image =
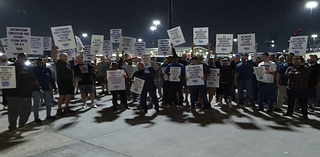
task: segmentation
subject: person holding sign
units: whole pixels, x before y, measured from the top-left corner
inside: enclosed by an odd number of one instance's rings
[[[211,105],[208,104],[207,95],[206,91],[207,91],[206,85],[205,83],[202,85],[196,85],[190,86],[191,92],[190,91],[191,101],[191,109],[193,110],[195,109],[195,105],[196,99],[197,99],[199,95],[199,91],[202,98],[203,106],[204,104],[205,109],[207,109],[211,108]],[[208,66],[208,65],[201,63],[201,62],[198,57],[194,56],[193,58],[192,56],[192,65],[202,65],[203,74],[203,78],[202,76],[201,80],[205,81],[210,75],[211,72]],[[187,81],[190,79],[186,78]]]
[[[303,116],[303,119],[309,119],[307,115],[308,114],[307,110],[308,94],[308,88],[310,71],[308,67],[304,65],[300,65],[303,59],[301,56],[295,56],[292,61],[293,65],[293,66],[288,67],[285,73],[285,76],[288,80],[287,92],[288,100],[288,107],[286,113],[283,114],[283,116],[292,116],[295,100],[298,99],[301,109],[302,107],[301,112]]]
[[[108,56],[107,54],[105,59],[105,57],[103,56],[101,56],[101,62],[97,64],[97,68],[99,75],[99,80],[101,84],[102,92],[98,93],[102,95],[103,94],[107,95],[108,93],[108,88],[105,81],[106,75],[106,71],[109,70],[110,64],[111,64],[111,60]],[[107,58],[108,61],[106,63],[106,59]]]
[[[6,96],[7,96],[8,110],[9,132],[9,134],[14,135],[16,134],[17,126],[17,120],[19,116],[19,125],[18,130],[28,130],[30,129],[25,126],[28,120],[29,116],[31,112],[31,103],[32,91],[33,87],[37,88],[40,92],[41,89],[39,84],[37,80],[31,67],[26,65],[25,63],[27,60],[27,55],[24,53],[19,53],[17,56],[17,62],[13,65],[15,68],[16,84],[16,88],[10,89],[4,89],[3,91]]]
[[[262,54],[262,56],[263,62],[259,63],[258,66],[259,67],[263,67],[264,71],[262,75],[262,76],[257,77],[259,89],[259,110],[263,111],[264,110],[264,106],[263,108],[265,94],[267,94],[268,98],[268,108],[267,112],[272,112],[273,108],[273,102],[275,102],[276,96],[275,94],[276,92],[274,81],[274,77],[277,73],[277,66],[275,62],[269,61],[269,53],[266,52]]]
[[[57,80],[59,91],[58,107],[57,111],[57,115],[65,115],[65,113],[71,113],[76,112],[69,108],[69,104],[74,93],[73,79],[74,77],[72,68],[74,64],[78,62],[78,60],[83,58],[83,55],[84,51],[81,52],[79,57],[78,58],[74,60],[68,61],[68,54],[66,53],[61,53],[59,56],[59,60],[58,57],[59,51],[58,53],[59,46],[58,48],[56,45],[53,51],[53,60],[55,64],[56,68],[57,76]],[[63,100],[65,100],[65,108],[63,112],[62,109]]]
[[[235,65],[233,54],[233,50],[231,53],[232,57],[232,60],[229,64],[229,58],[226,58],[228,57],[222,59],[222,66],[218,60],[217,54],[215,51],[215,63],[216,67],[220,69],[220,76],[219,74],[220,79],[219,84],[219,88],[217,88],[217,93],[219,100],[218,105],[222,105],[222,98],[225,96],[227,96],[228,100],[226,103],[230,107],[232,107],[232,95],[231,91],[232,83],[232,78],[233,68]]]
[[[145,67],[144,63],[141,63],[141,61],[138,65],[138,70],[134,73],[133,77],[136,77],[145,80],[145,84],[144,84],[142,92],[140,96],[140,102],[145,113],[149,112],[148,111],[148,107],[146,103],[147,95],[148,92],[152,99],[152,101],[155,107],[154,109],[158,112],[161,110],[159,110],[158,99],[156,95],[156,86],[154,78],[154,75],[155,71],[159,69],[159,66],[153,61],[151,62],[154,66]]]
[[[253,66],[256,61],[258,57],[257,51],[257,47],[255,47],[254,57],[252,60],[248,60],[248,54],[246,53],[242,54],[241,63],[238,63],[235,70],[235,74],[234,79],[236,87],[238,87],[238,95],[239,99],[238,106],[242,106],[243,105],[243,101],[244,89],[246,89],[250,100],[250,104],[252,107],[252,109],[255,109],[255,105],[254,101],[253,92],[252,88]]]
[[[83,57],[77,57],[79,58],[78,63],[75,67],[74,65],[74,74],[78,82],[78,86],[80,90],[81,96],[81,98],[83,102],[82,108],[86,108],[87,107],[86,98],[86,94],[89,93],[89,95],[91,102],[91,107],[93,108],[97,108],[97,107],[94,102],[94,96],[95,98],[94,91],[94,86],[95,80],[93,77],[97,68],[96,65],[96,58],[94,61],[94,67],[90,64],[85,64],[83,61]]]
[[[171,81],[170,83],[168,75],[165,72],[167,68],[168,64],[172,63],[172,56],[168,56],[168,58],[167,56],[164,62],[160,67],[161,71],[160,69],[160,76],[162,77],[163,87],[163,100],[162,98],[163,104],[169,104],[169,96],[170,98],[169,94],[171,89]]]
[[[116,90],[111,91],[112,96],[113,110],[116,111],[117,111],[117,110],[116,106],[120,105],[117,103],[118,94],[119,96],[120,94],[121,104],[125,105],[126,110],[127,109],[131,109],[130,108],[127,104],[126,93],[125,94],[125,89],[123,90],[118,90],[114,91]],[[119,70],[123,70],[124,69],[120,69],[118,68],[118,64],[117,62],[113,62],[111,66],[112,66],[110,70],[113,71]],[[124,70],[123,77],[128,78],[128,77],[125,71]],[[106,79],[108,83],[108,76],[106,76]],[[110,87],[109,89],[111,90]]]
[[[169,94],[170,98],[169,99],[169,105],[173,106],[172,105],[174,104],[180,106],[182,106],[183,99],[182,86],[181,79],[179,78],[185,77],[185,68],[183,64],[179,63],[177,63],[177,57],[173,57],[172,61],[174,62],[172,63],[171,63],[167,66],[166,71],[165,71],[168,76],[169,74],[169,80],[171,83],[171,91]],[[179,98],[179,102],[178,103],[176,93],[178,93]]]

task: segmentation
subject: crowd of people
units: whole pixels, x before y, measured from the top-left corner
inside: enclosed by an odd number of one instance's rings
[[[292,116],[295,109],[300,110],[304,119],[308,119],[308,112],[314,112],[313,105],[319,105],[319,98],[316,93],[319,92],[320,82],[319,78],[320,70],[316,55],[311,54],[306,62],[302,56],[297,56],[293,53],[284,54],[277,58],[273,54],[263,53],[260,59],[256,50],[253,58],[249,60],[249,56],[246,52],[240,56],[235,56],[232,51],[229,57],[219,58],[217,53],[213,53],[215,57],[211,56],[210,44],[206,45],[209,53],[206,57],[194,55],[193,43],[190,60],[185,53],[180,59],[172,46],[172,55],[166,57],[163,63],[157,63],[156,58],[151,56],[151,66],[145,66],[138,57],[131,58],[123,52],[120,58],[117,51],[117,58],[114,62],[107,56],[101,56],[98,64],[96,59],[93,64],[83,62],[83,51],[73,60],[68,60],[68,54],[58,52],[58,46],[53,49],[52,56],[55,67],[56,77],[50,68],[46,67],[46,59],[38,59],[33,67],[26,65],[27,55],[23,53],[17,54],[17,61],[11,65],[16,67],[16,89],[2,89],[4,109],[8,110],[9,132],[13,133],[17,130],[24,129],[33,108],[35,122],[41,122],[39,115],[39,107],[42,94],[46,108],[46,119],[56,119],[51,113],[52,94],[59,93],[58,106],[55,116],[62,116],[66,114],[76,112],[68,107],[77,87],[80,91],[82,103],[82,108],[88,108],[87,97],[91,100],[91,107],[96,108],[95,100],[96,90],[96,79],[100,82],[102,91],[98,95],[112,95],[113,110],[117,112],[118,100],[129,110],[128,101],[138,102],[145,113],[148,113],[147,97],[150,96],[156,112],[160,112],[159,103],[163,106],[174,106],[181,107],[190,100],[190,110],[194,110],[198,107],[209,111],[215,105],[219,106],[226,105],[232,108],[236,104],[240,107],[244,106],[246,97],[250,100],[249,104],[253,110],[264,111],[264,105],[267,104],[267,113],[283,111],[282,104],[287,101],[288,106],[283,116]],[[185,68],[189,65],[201,65],[203,72],[202,80],[206,81],[211,76],[211,69],[220,69],[220,73],[214,77],[219,77],[219,88],[207,87],[206,83],[202,85],[187,86],[188,79]],[[109,91],[107,71],[123,70],[125,79],[125,90]],[[141,94],[137,94],[130,91],[134,76],[145,81]],[[178,82],[173,82],[168,79],[172,66],[181,68]],[[264,72],[257,77],[254,67],[263,67]],[[7,59],[4,55],[0,57],[2,66],[7,66]],[[19,116],[19,122],[17,128],[17,120]],[[217,103],[212,103],[215,98]]]

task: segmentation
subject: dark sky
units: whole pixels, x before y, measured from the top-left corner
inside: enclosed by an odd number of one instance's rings
[[[6,37],[6,26],[31,27],[32,36],[51,36],[50,27],[55,26],[72,25],[75,35],[81,36],[84,32],[90,34],[105,35],[105,39],[109,39],[109,33],[111,28],[121,28],[123,31],[123,36],[141,38],[147,43],[147,47],[151,47],[152,33],[150,29],[153,20],[160,20],[161,22],[156,33],[158,38],[168,38],[166,31],[168,28],[168,0],[0,0],[0,37]],[[305,7],[307,0],[229,0],[216,1],[212,0],[173,0],[174,9],[173,18],[173,26],[181,26],[187,43],[180,46],[190,46],[192,43],[192,35],[193,27],[209,27],[210,35],[210,41],[215,39],[215,34],[238,34],[255,33],[259,51],[266,51],[266,46],[265,41],[278,32],[278,38],[275,40],[276,44],[275,50],[281,51],[288,48],[288,40],[299,28],[302,29],[301,35],[307,35],[311,27],[314,34],[320,33],[320,12],[319,6],[313,10],[313,20],[310,25],[310,10]],[[84,42],[89,43],[89,40]]]

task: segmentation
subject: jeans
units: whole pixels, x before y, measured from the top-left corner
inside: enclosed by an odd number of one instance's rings
[[[27,122],[31,112],[31,98],[29,97],[25,98],[23,97],[7,97],[8,105],[8,115],[9,127],[9,131],[11,131],[16,130],[17,126],[17,120],[19,116],[19,127],[24,127],[26,123]]]
[[[140,98],[140,104],[141,104],[143,109],[146,111],[148,110],[148,107],[146,103],[147,95],[148,92],[149,94],[152,99],[153,104],[155,105],[155,109],[158,110],[159,108],[158,99],[156,95],[156,88],[154,87],[144,87],[141,93]]]
[[[35,119],[39,118],[39,114],[40,98],[40,92],[38,91],[34,91],[32,92],[33,102],[33,109],[34,117]],[[45,104],[46,106],[46,113],[47,117],[51,116],[51,105],[52,99],[50,90],[45,90],[47,91],[43,91]]]
[[[249,96],[250,104],[253,108],[255,106],[253,94],[252,85],[252,81],[249,79],[245,80],[238,80],[238,93],[239,101],[239,105],[243,105],[244,97],[243,99],[244,93],[244,87],[247,91],[247,95]]]
[[[259,109],[263,109],[264,107],[264,102],[265,94],[267,95],[268,103],[268,110],[273,110],[273,104],[275,97],[275,92],[276,92],[274,83],[266,83],[258,81],[260,82],[258,82],[259,86]]]
[[[283,102],[285,97],[287,94],[287,87],[286,85],[282,85],[279,87],[278,88],[277,102],[275,108],[281,109],[282,107]]]
[[[202,96],[203,102],[204,107],[207,108],[212,107],[210,106],[209,106],[207,98],[207,94],[206,92],[207,90],[205,85],[199,85],[197,86],[192,86],[190,87],[191,91],[190,90],[191,102],[191,108],[195,108],[195,103],[199,95],[199,90],[201,95]]]
[[[237,88],[234,81],[234,78],[232,78],[232,85],[231,90],[232,96],[232,100],[235,101],[235,89]]]
[[[118,91],[111,91],[112,97],[113,109],[116,110],[116,106],[118,105],[117,101],[118,99],[118,95],[120,95],[121,104],[124,104],[127,108],[127,101],[125,93],[125,90],[120,90]]]
[[[295,100],[297,98],[299,102],[301,108],[302,108],[301,112],[303,115],[303,117],[307,117],[307,101],[308,103],[307,89],[293,90],[289,90],[288,88],[287,92],[288,98],[288,103],[287,114],[293,114],[293,112]]]

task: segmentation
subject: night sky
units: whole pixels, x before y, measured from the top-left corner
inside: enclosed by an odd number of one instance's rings
[[[81,36],[82,33],[104,35],[105,39],[109,39],[109,35],[110,29],[122,28],[123,36],[141,38],[147,43],[147,47],[152,47],[151,41],[154,37],[150,28],[154,19],[162,21],[156,32],[158,39],[163,38],[168,38],[166,30],[168,29],[168,0],[0,0],[0,38],[6,37],[6,27],[31,27],[32,36],[51,36],[51,32],[50,27],[57,26],[72,25],[75,35]],[[205,0],[173,0],[174,13],[173,14],[173,27],[177,26],[181,26],[186,42],[183,46],[190,46],[192,43],[192,35],[193,27],[209,27],[210,35],[210,41],[214,42],[216,34],[234,34],[234,37],[238,34],[256,33],[256,40],[258,44],[258,51],[265,51],[267,47],[264,41],[269,40],[278,32],[278,37],[275,41],[276,47],[272,50],[277,51],[281,51],[288,48],[288,40],[300,27],[302,36],[309,33],[309,28],[311,28],[313,35],[319,33],[320,13],[319,6],[313,10],[312,18],[314,18],[310,24],[310,9],[305,7],[307,0],[270,0],[266,1],[258,0],[225,0],[221,1]],[[89,38],[84,41],[84,43],[89,43]]]

